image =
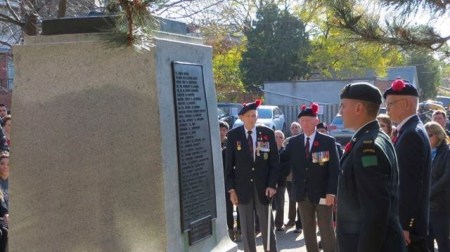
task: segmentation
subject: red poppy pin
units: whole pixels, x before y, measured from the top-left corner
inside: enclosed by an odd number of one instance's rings
[[[314,147],[318,147],[319,146],[319,142],[318,141],[314,141],[313,145]]]
[[[269,139],[270,138],[266,135],[265,135],[262,137],[264,141],[268,141]]]
[[[345,146],[345,150],[344,148],[345,153],[347,153],[351,151],[352,147],[352,142],[348,142]]]

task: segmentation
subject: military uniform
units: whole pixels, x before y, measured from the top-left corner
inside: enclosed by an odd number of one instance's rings
[[[372,252],[398,252],[405,251],[405,245],[398,215],[398,166],[394,148],[387,135],[381,131],[377,122],[373,121],[362,128],[355,134],[341,160],[341,171],[338,184],[337,215],[337,236],[339,252]]]
[[[275,189],[279,174],[278,169],[279,159],[279,155],[273,130],[264,126],[256,126],[252,129],[246,129],[244,125],[228,131],[228,136],[226,150],[225,183],[227,192],[233,191],[237,194],[238,202],[238,207],[244,251],[249,252],[256,252],[255,231],[255,211],[259,220],[265,251],[267,251],[268,218],[269,214],[268,209],[269,200],[265,194],[267,188]],[[270,231],[270,252],[277,252],[276,241],[274,231],[273,218],[271,218]],[[243,115],[250,110],[256,110],[258,103],[251,103],[244,106],[238,114]]]
[[[337,224],[336,228],[338,252],[402,252],[407,250],[399,218],[399,173],[395,149],[389,137],[380,129],[374,110],[378,110],[382,100],[380,91],[374,86],[368,83],[353,83],[346,85],[341,94],[342,103],[341,112],[345,125],[357,130],[351,140],[346,146],[341,162],[341,169],[338,182],[337,209]],[[347,99],[368,102],[363,105],[366,110],[356,110],[355,103],[348,102]]]

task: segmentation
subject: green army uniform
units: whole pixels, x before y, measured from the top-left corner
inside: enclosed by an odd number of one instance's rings
[[[366,114],[368,120],[358,128],[351,140],[345,147],[345,151],[341,160],[341,168],[338,182],[337,205],[337,218],[336,231],[338,252],[402,252],[407,251],[399,218],[399,172],[395,149],[389,137],[381,130],[377,121]],[[346,85],[341,94],[341,99],[351,99],[369,102],[378,107],[381,103],[381,93],[376,87],[368,83],[354,83]]]

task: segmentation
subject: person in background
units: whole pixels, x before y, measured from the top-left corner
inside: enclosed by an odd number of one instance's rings
[[[227,139],[227,135],[229,130],[229,126],[227,122],[223,121],[219,121],[220,138],[221,142],[221,147],[222,149],[226,147]]]
[[[239,215],[237,212],[237,220],[236,218],[237,226],[235,230],[234,225],[234,218],[233,214],[234,210],[234,206],[233,205],[229,199],[229,195],[225,190],[226,210],[227,224],[228,230],[228,234],[231,240],[237,242],[241,240],[240,227],[239,219]],[[227,122],[221,121],[219,121],[219,125],[221,141],[222,153],[223,163],[224,169],[225,171],[226,150],[227,134],[229,130],[229,126]]]
[[[275,219],[275,231],[283,231],[285,230],[283,226],[284,224],[284,206],[285,198],[286,182],[286,178],[290,172],[290,166],[286,165],[285,167],[280,167],[279,170],[280,175],[277,184],[277,192],[274,199],[274,209],[276,210]],[[283,144],[285,137],[283,132],[279,130],[275,130],[275,137],[277,145],[278,151],[279,153],[284,149]]]
[[[445,111],[443,110],[435,110],[432,115],[432,121],[437,122],[443,128],[446,133],[447,136],[450,136],[450,133],[447,128],[447,116]]]
[[[399,173],[399,211],[400,223],[403,229],[404,238],[409,251],[428,251],[427,246],[427,241],[429,217],[431,158],[431,146],[424,126],[417,114],[417,110],[419,101],[419,95],[417,89],[413,86],[400,79],[396,79],[391,85],[383,94],[385,100],[387,112],[393,122],[398,124],[392,138],[398,159]]]
[[[9,212],[8,213],[9,205],[8,179],[9,177],[9,152],[2,152],[0,155],[0,251],[7,251],[8,234]]]
[[[256,252],[255,227],[255,214],[259,217],[259,221],[261,230],[264,249],[266,251],[277,252],[277,247],[274,230],[273,218],[270,218],[270,231],[268,221],[270,200],[276,193],[276,184],[279,177],[278,171],[279,155],[273,130],[267,127],[256,125],[257,117],[257,108],[261,103],[260,99],[254,102],[245,104],[238,113],[240,119],[244,124],[229,131],[228,135],[226,151],[226,165],[225,169],[226,189],[233,204],[238,206],[244,251],[249,252]],[[270,247],[267,248],[269,233]]]
[[[344,122],[344,127],[355,130],[355,134],[345,148],[345,152],[341,160],[341,172],[339,178],[337,201],[337,220],[336,231],[338,252],[404,252],[406,248],[399,219],[398,188],[398,168],[395,150],[389,136],[382,132],[376,118],[382,100],[380,91],[374,86],[368,83],[352,83],[344,87],[341,94],[340,112]]]
[[[436,122],[429,122],[425,124],[425,126],[430,142],[432,150],[432,159],[431,182],[430,205],[430,220],[428,242],[428,248],[430,251],[434,251],[434,239],[437,243],[439,252],[450,252],[450,199],[450,148],[448,144],[446,132],[440,124]]]
[[[326,124],[322,122],[319,122],[316,127],[317,131],[323,134],[329,135],[327,130],[328,128]],[[336,147],[340,158],[342,157],[343,153],[342,147],[340,143],[336,142]]]
[[[1,124],[3,128],[5,133],[6,141],[7,145],[10,146],[11,144],[10,136],[11,130],[11,117],[10,115],[6,115],[3,119]]]
[[[387,114],[379,114],[376,119],[379,123],[380,127],[387,135],[391,137],[393,129],[392,124],[392,122],[390,118]]]
[[[318,225],[322,241],[324,252],[335,252],[335,235],[332,220],[332,213],[336,192],[337,194],[337,184],[339,169],[339,159],[334,138],[316,131],[316,126],[318,123],[318,104],[312,103],[310,108],[302,107],[297,119],[302,127],[303,133],[290,139],[284,150],[280,154],[281,165],[287,162],[291,163],[293,175],[293,188],[295,199],[299,205],[306,247],[308,251],[318,251],[318,247],[316,231],[316,226]]]
[[[284,225],[287,230],[295,225],[295,229],[294,232],[299,234],[302,233],[302,226],[299,209],[295,200],[292,189],[292,170],[289,166],[289,173],[286,179],[286,187],[288,194],[289,201],[288,218],[288,222]],[[300,124],[297,122],[292,122],[290,129],[291,136],[289,137],[283,142],[283,146],[286,146],[291,138],[301,134],[302,130]]]
[[[5,104],[0,104],[0,119],[3,119],[8,113],[7,108]]]

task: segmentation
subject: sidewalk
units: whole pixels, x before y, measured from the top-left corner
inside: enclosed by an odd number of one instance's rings
[[[295,226],[291,228],[282,232],[275,232],[277,241],[277,247],[279,252],[307,252],[304,241],[303,232],[301,234],[295,233],[294,234]],[[261,234],[259,234],[256,239],[257,247],[257,252],[265,252],[263,247]],[[284,219],[285,219],[284,223],[287,223],[288,209],[288,195],[286,191],[285,196],[285,206],[284,211],[285,209]],[[239,252],[243,252],[243,242],[237,242]],[[273,213],[275,218],[275,210]],[[317,238],[320,240],[320,237]]]

